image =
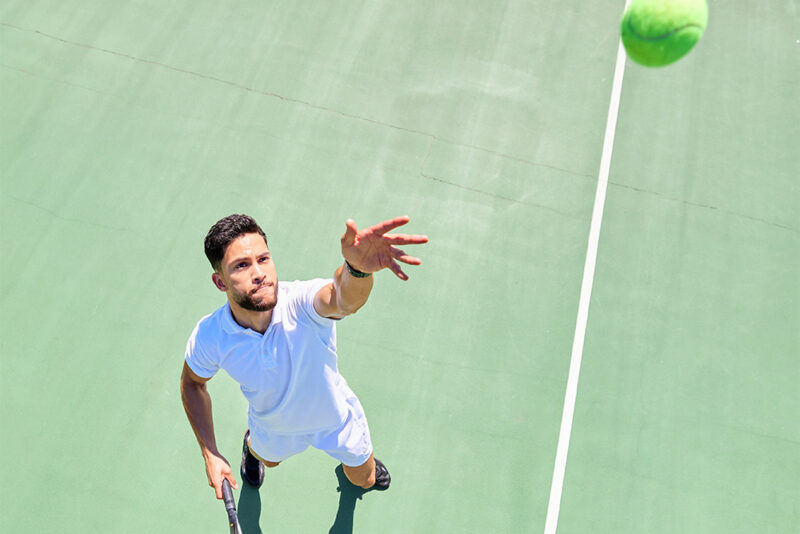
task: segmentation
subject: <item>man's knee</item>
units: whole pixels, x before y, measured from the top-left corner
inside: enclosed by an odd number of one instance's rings
[[[345,473],[348,479],[354,485],[366,489],[371,488],[375,483],[375,469],[361,472],[354,470],[345,469]]]
[[[373,470],[370,475],[366,477],[366,479],[362,485],[361,486],[362,488],[367,489],[371,488],[375,483],[375,474],[374,470]]]

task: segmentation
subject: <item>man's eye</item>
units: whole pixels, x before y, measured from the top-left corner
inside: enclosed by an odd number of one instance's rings
[[[263,257],[259,259],[260,263],[264,263],[268,262],[270,258],[268,257]]]
[[[243,262],[239,264],[238,263],[237,268],[242,268],[247,266],[247,263]]]

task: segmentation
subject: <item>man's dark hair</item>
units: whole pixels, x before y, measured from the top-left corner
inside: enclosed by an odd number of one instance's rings
[[[222,260],[229,244],[241,235],[252,233],[256,233],[262,236],[267,244],[267,239],[263,231],[253,218],[243,214],[234,214],[223,218],[213,225],[206,236],[204,241],[205,249],[205,253],[214,270],[220,273]]]

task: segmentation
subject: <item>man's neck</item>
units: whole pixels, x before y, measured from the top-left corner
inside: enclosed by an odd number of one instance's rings
[[[268,328],[271,322],[274,310],[264,311],[258,311],[246,310],[236,303],[229,299],[229,305],[234,319],[238,324],[244,328],[248,328],[260,333],[264,334]]]

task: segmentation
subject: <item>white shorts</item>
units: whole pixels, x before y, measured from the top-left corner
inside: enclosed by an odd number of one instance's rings
[[[349,406],[347,419],[337,429],[310,434],[290,435],[271,433],[252,428],[250,430],[250,449],[260,459],[272,462],[280,462],[303,451],[309,446],[322,450],[345,465],[351,467],[361,466],[368,460],[373,450],[367,419],[358,398],[351,394],[347,399]]]

